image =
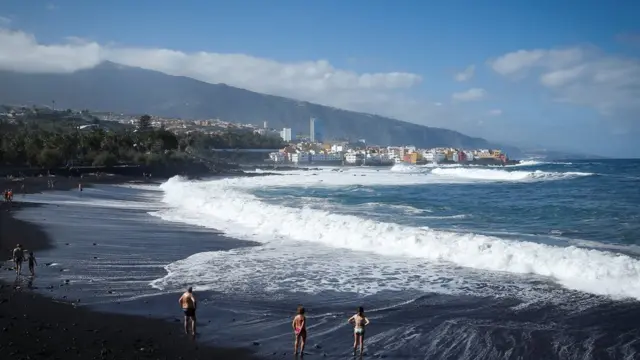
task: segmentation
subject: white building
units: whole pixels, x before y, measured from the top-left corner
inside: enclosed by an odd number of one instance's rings
[[[288,142],[292,140],[292,135],[291,128],[283,128],[281,132],[280,133],[281,138],[285,141]]]
[[[341,161],[342,159],[342,155],[338,153],[319,153],[315,154],[311,154],[311,161],[316,162],[331,161],[335,162],[336,161]]]
[[[350,164],[356,164],[358,161],[360,157],[356,153],[352,152],[345,154],[345,163]]]
[[[303,163],[308,163],[309,161],[310,153],[301,152],[299,153],[294,153],[290,154],[290,158],[291,162],[296,164]]]
[[[283,163],[287,160],[286,155],[284,152],[274,152],[269,154],[270,160],[276,163]]]
[[[315,125],[316,119],[312,117],[311,119],[310,117],[310,141],[311,143],[315,143]]]
[[[434,162],[435,157],[434,152],[429,150],[425,150],[422,154],[423,159],[428,162]]]
[[[444,151],[440,150],[434,150],[433,153],[433,162],[437,162],[435,163],[441,162],[446,160],[446,154]]]
[[[474,159],[474,155],[472,151],[464,151],[465,157],[466,157],[466,161],[473,161]]]
[[[336,153],[339,152],[343,152],[345,151],[345,147],[346,146],[342,145],[335,144],[331,146],[331,151]]]

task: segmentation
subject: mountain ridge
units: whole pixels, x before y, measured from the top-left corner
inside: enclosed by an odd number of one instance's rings
[[[413,145],[423,147],[448,146],[470,148],[482,148],[501,147],[484,139],[465,135],[453,130],[430,127],[387,117],[342,109],[274,95],[264,94],[223,84],[213,84],[183,76],[168,75],[161,72],[108,62],[103,62],[94,67],[64,74],[35,74],[0,71],[0,103],[50,104],[53,99],[59,108],[85,108],[93,110],[129,113],[143,113],[187,119],[219,118],[226,121],[260,125],[266,120],[271,128],[290,127],[294,133],[306,133],[309,129],[309,118],[314,117],[320,119],[323,132],[326,138],[366,139],[368,143],[383,145]],[[500,146],[513,157],[520,154],[519,148]]]

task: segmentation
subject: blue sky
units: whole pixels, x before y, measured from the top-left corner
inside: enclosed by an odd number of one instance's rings
[[[22,71],[66,71],[93,66],[97,61],[106,59],[213,82],[221,82],[258,91],[357,110],[377,113],[427,125],[451,128],[469,134],[522,146],[540,146],[618,156],[640,156],[640,142],[634,141],[640,133],[640,106],[634,102],[640,92],[640,1],[460,1],[304,0],[244,1],[83,1],[79,0],[37,1],[6,0],[0,3],[0,26],[10,30],[0,37],[0,50],[11,45],[24,59],[0,60],[0,68]],[[455,77],[471,67],[466,76]]]

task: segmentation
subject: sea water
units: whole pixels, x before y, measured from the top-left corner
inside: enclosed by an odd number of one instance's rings
[[[280,176],[243,177],[192,181],[177,176],[160,185],[129,189],[103,187],[74,201],[54,193],[44,202],[83,207],[85,216],[99,217],[95,211],[109,212],[104,221],[116,228],[126,219],[127,226],[109,235],[129,234],[125,246],[138,246],[137,254],[123,249],[125,262],[116,255],[108,262],[95,261],[104,273],[132,260],[150,268],[136,267],[135,287],[145,290],[125,291],[132,276],[109,275],[108,284],[122,293],[118,300],[139,293],[160,298],[192,286],[211,304],[202,310],[215,321],[206,328],[210,341],[257,347],[263,356],[281,356],[280,350],[290,347],[290,318],[297,304],[309,307],[311,355],[338,356],[349,353],[351,334],[346,321],[357,306],[363,305],[372,321],[367,340],[368,354],[386,358],[501,359],[592,359],[609,358],[632,359],[637,356],[640,314],[640,209],[640,162],[629,159],[561,162],[525,162],[518,166],[494,167],[397,165],[391,168],[352,167],[283,172]],[[73,269],[73,281],[88,281],[82,269]],[[222,230],[227,238],[205,232]],[[44,210],[28,209],[22,217]]]

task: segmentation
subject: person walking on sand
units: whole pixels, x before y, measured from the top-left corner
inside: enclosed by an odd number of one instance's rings
[[[348,322],[354,325],[354,338],[353,353],[355,357],[358,346],[360,347],[360,355],[362,356],[364,352],[364,345],[365,327],[370,323],[368,319],[364,314],[364,310],[363,307],[359,307],[357,313],[350,318],[349,318]]]
[[[35,276],[35,267],[37,264],[36,258],[35,257],[32,251],[29,251],[28,265],[31,276]]]
[[[196,300],[193,294],[192,287],[189,287],[185,293],[180,297],[179,302],[182,309],[184,313],[184,329],[186,334],[189,335],[189,321],[191,321],[191,328],[192,336],[195,340],[196,334]]]
[[[306,323],[305,310],[303,306],[298,306],[296,315],[292,321],[292,325],[294,332],[295,336],[294,349],[294,354],[297,355],[298,353],[298,347],[300,347],[300,353],[302,357],[304,355],[304,351],[306,340],[307,333],[306,328]]]
[[[15,268],[17,276],[18,275],[20,275],[21,271],[22,264],[24,260],[24,252],[21,245],[17,244],[15,249],[14,249],[12,254],[12,258],[15,264]]]

